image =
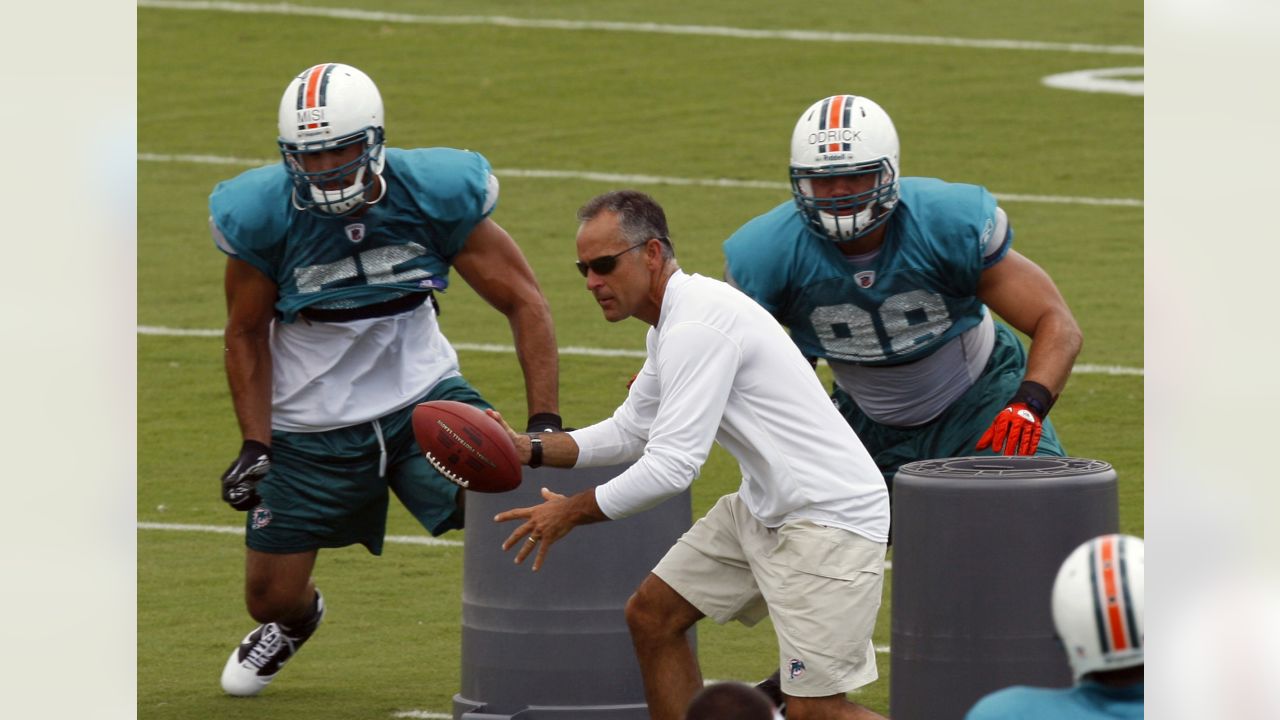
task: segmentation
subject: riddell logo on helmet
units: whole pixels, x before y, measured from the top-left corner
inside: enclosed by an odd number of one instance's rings
[[[861,141],[861,131],[845,128],[838,128],[830,130],[821,130],[809,134],[808,141],[809,145],[832,143],[847,143],[855,141]]]

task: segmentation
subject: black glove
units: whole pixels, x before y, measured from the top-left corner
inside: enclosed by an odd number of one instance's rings
[[[257,483],[267,474],[270,467],[270,448],[260,442],[252,440],[245,440],[238,456],[221,478],[222,499],[237,510],[248,511],[262,502],[256,490]]]
[[[561,432],[564,430],[561,416],[557,414],[544,412],[536,413],[529,417],[526,432]]]

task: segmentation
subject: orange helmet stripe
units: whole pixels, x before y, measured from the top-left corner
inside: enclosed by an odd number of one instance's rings
[[[849,97],[844,95],[835,97],[829,107],[828,111],[827,126],[828,130],[835,130],[842,127],[841,121],[845,104],[849,101]],[[836,142],[832,142],[827,145],[826,152],[836,152],[840,150],[840,143]],[[833,133],[831,137],[837,137]]]
[[[1123,610],[1124,598],[1121,592],[1118,570],[1117,546],[1118,536],[1110,535],[1100,539],[1100,563],[1105,617],[1108,637],[1114,650],[1129,650],[1128,636],[1125,626],[1125,615]]]

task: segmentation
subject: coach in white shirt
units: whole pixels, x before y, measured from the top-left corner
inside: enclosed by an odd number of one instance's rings
[[[648,707],[654,720],[678,720],[704,682],[685,631],[703,617],[754,625],[768,613],[777,633],[782,684],[789,719],[881,717],[845,699],[845,693],[877,679],[871,638],[882,593],[883,563],[889,525],[889,502],[882,476],[858,438],[832,405],[810,365],[774,319],[750,298],[720,281],[679,270],[662,209],[649,195],[619,190],[593,199],[579,211],[578,267],[609,322],[635,317],[649,324],[647,358],[626,399],[610,419],[570,433],[513,434],[523,461],[532,466],[579,467],[636,461],[625,472],[597,487],[568,498],[543,489],[544,504],[499,513],[497,521],[521,520],[503,547],[520,546],[517,563],[536,551],[534,571],[545,561],[549,547],[579,524],[622,518],[649,508],[689,487],[717,441],[738,460],[743,478],[738,491],[725,496],[677,542],[630,598],[625,611],[643,676]]]

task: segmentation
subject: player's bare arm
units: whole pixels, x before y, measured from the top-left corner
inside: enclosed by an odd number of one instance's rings
[[[976,296],[1008,324],[1032,338],[1025,379],[1036,382],[1048,389],[1056,398],[1063,390],[1083,343],[1082,333],[1065,300],[1048,274],[1034,262],[1011,249],[1002,260],[982,273]]]
[[[558,355],[553,322],[549,306],[539,287],[531,267],[511,236],[492,219],[486,218],[473,230],[463,249],[454,259],[453,266],[467,283],[484,299],[508,318],[517,354],[525,380],[529,416],[539,413],[558,413]]]
[[[271,442],[271,410],[272,364],[269,341],[271,324],[278,292],[276,284],[247,262],[233,258],[228,258],[224,279],[228,318],[224,334],[225,350],[225,366],[233,404],[243,439],[256,441],[269,446]]]

